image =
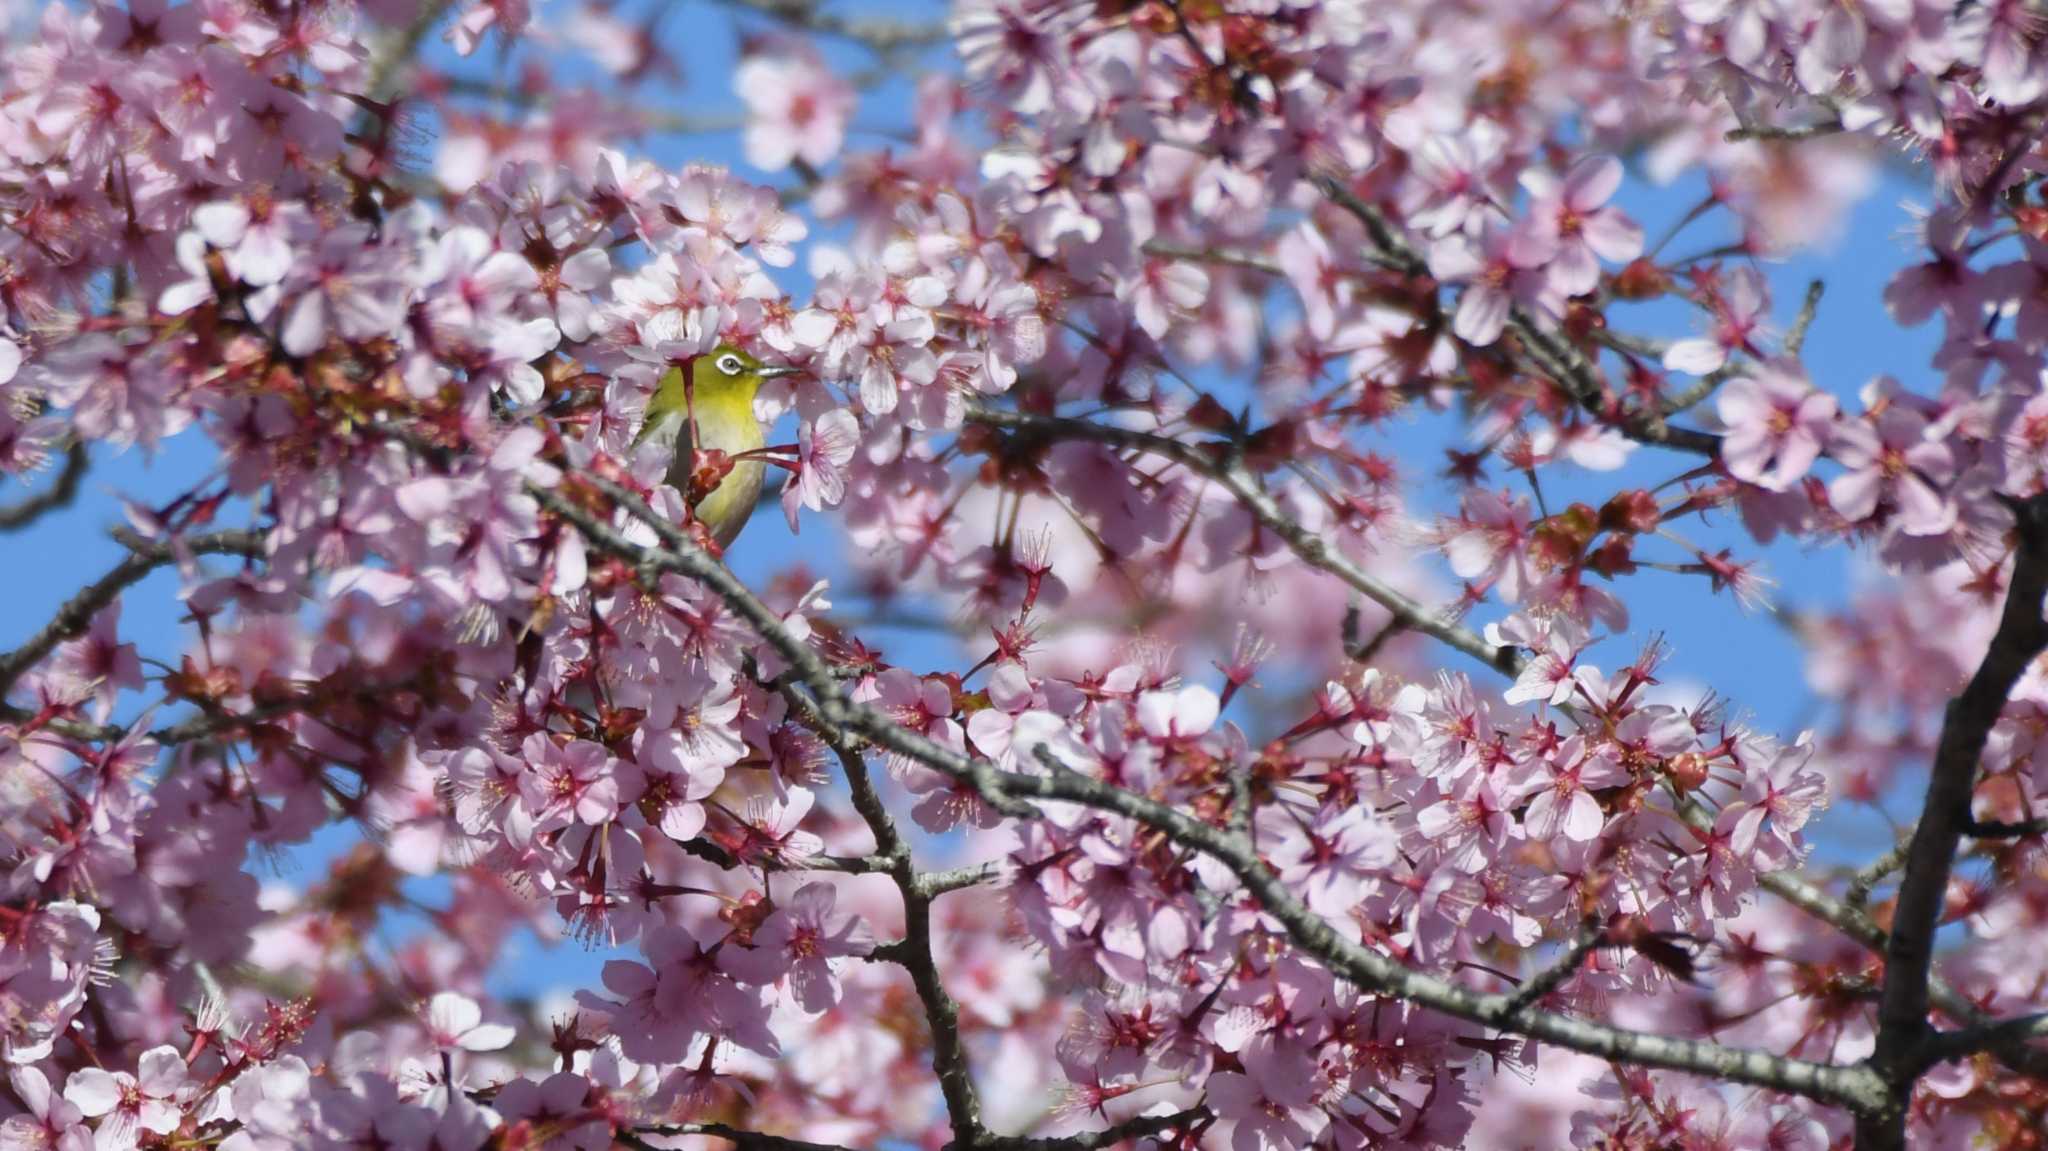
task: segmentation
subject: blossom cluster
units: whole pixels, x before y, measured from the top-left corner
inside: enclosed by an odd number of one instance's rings
[[[2026,505],[2048,493],[2048,264],[2039,32],[2020,4],[1863,3],[1097,5],[961,0],[931,33],[777,3],[734,71],[742,152],[778,189],[713,166],[651,160],[659,38],[613,11],[526,6],[136,1],[44,8],[0,79],[0,528],[59,511],[94,459],[197,441],[213,462],[191,486],[124,499],[123,561],[0,657],[0,1148],[608,1148],[775,1135],[844,1147],[1044,1135],[1053,1151],[1124,1140],[1253,1151],[1310,1148],[1847,1146],[1860,1096],[1820,1074],[1742,1072],[1743,1094],[1661,1045],[1677,1038],[1742,1048],[1770,1068],[1844,1069],[1878,1050],[1885,873],[1802,880],[1828,802],[1880,804],[1928,757],[2027,563]],[[1714,693],[1679,688],[1663,642],[1629,638],[1633,576],[1677,571],[1752,608],[1767,598],[1756,549],[1777,539],[1868,547],[1886,579],[1837,616],[1787,613],[1836,727],[1775,734]],[[1856,387],[1801,355],[1815,305],[1783,321],[1757,266],[1841,214],[1880,149],[1902,143],[1927,159],[1926,254],[1885,292],[1897,324],[1942,323],[1934,362]],[[739,584],[642,428],[658,381],[725,343],[793,369],[755,399],[788,528],[811,527],[771,579]],[[1946,894],[1958,938],[1933,1015],[1949,1026],[2043,1007],[2041,829],[1977,848]],[[1983,1051],[1903,1083],[1902,1123],[1928,1145],[2032,1146],[2048,1097],[2017,1054]],[[2024,827],[2048,800],[2048,674],[2035,659],[1989,715],[1970,817]],[[856,150],[851,124],[877,77],[835,71],[812,37],[865,44],[880,64],[939,39],[952,70],[918,81],[908,127],[883,150]],[[1737,242],[1676,259],[1624,208],[1628,156],[1653,178],[1704,169],[1711,194],[1673,230],[1731,224]],[[606,950],[599,981],[536,1007],[499,994],[495,978],[522,932]],[[1462,421],[1437,502],[1397,439],[1415,412]],[[141,651],[134,622],[153,571],[174,571],[185,651]],[[963,658],[893,657],[869,629],[901,616],[947,632]],[[307,884],[264,883],[263,864],[342,831],[352,843]],[[407,56],[441,22],[458,57],[523,62],[516,85]],[[1697,331],[1634,334],[1620,305],[1660,299],[1697,315]],[[564,85],[529,43],[591,55],[605,85]],[[1538,477],[1588,478],[1603,494],[1553,508]],[[1747,534],[1701,545],[1726,509]]]

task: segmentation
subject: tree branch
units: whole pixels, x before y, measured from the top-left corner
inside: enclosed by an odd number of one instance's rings
[[[696,579],[721,598],[790,664],[808,692],[820,721],[1004,799],[1004,811],[1035,815],[1033,800],[1059,800],[1126,815],[1215,860],[1237,877],[1302,950],[1359,987],[1472,1022],[1623,1063],[1678,1070],[1810,1097],[1862,1112],[1885,1104],[1884,1082],[1867,1068],[1824,1065],[1761,1051],[1726,1047],[1712,1042],[1628,1031],[1515,1004],[1509,996],[1482,993],[1413,969],[1344,937],[1292,895],[1246,841],[1166,805],[1059,766],[1042,776],[1000,770],[985,760],[972,760],[902,727],[882,711],[851,701],[820,655],[799,640],[736,577],[632,493],[587,472],[575,478],[607,494],[653,531],[663,547],[643,547],[556,490],[534,484],[528,488],[547,509],[577,527],[593,547],[632,564],[649,584],[665,572]]]
[[[943,23],[916,23],[879,19],[850,19],[825,10],[814,0],[717,0],[727,6],[755,11],[797,28],[861,44],[881,55],[890,55],[904,50],[930,47],[947,41],[951,35]]]
[[[2048,594],[2048,493],[2011,504],[2015,517],[2016,557],[2000,624],[1981,663],[1962,693],[1948,705],[1919,821],[1909,843],[1888,943],[1873,1065],[1893,1084],[1893,1106],[1859,1121],[1857,1141],[1860,1151],[1890,1151],[1904,1146],[1905,1099],[1920,1068],[1918,1053],[1931,1030],[1927,1018],[1934,939],[1946,902],[1948,885],[1959,841],[1971,823],[1971,805],[1982,749],[2016,682],[2048,644],[2048,620],[2043,619],[2043,600]]]
[[[1040,415],[970,404],[965,418],[987,426],[1049,433],[1058,438],[1090,441],[1136,450],[1178,463],[1224,487],[1266,530],[1274,532],[1305,562],[1332,575],[1380,605],[1404,628],[1430,636],[1499,672],[1512,676],[1519,672],[1519,654],[1512,648],[1493,646],[1472,630],[1450,622],[1333,549],[1324,538],[1291,519],[1241,464],[1228,462],[1222,452],[1224,445],[1194,445],[1169,437],[1072,418]]]
[[[1588,957],[1606,942],[1606,932],[1600,925],[1586,924],[1564,952],[1549,965],[1524,981],[1509,998],[1511,1006],[1517,1011],[1536,1005],[1574,976]]]
[[[13,504],[0,506],[0,535],[25,528],[47,513],[67,507],[75,500],[81,479],[88,466],[87,453],[82,445],[74,443],[66,449],[64,465],[51,485]]]
[[[987,1151],[1095,1151],[1131,1139],[1157,1135],[1170,1131],[1185,1130],[1212,1117],[1205,1107],[1196,1107],[1164,1115],[1142,1115],[1128,1119],[1104,1129],[1056,1137],[991,1136],[982,1144]]]
[[[16,649],[0,656],[0,699],[6,695],[18,678],[48,655],[59,644],[85,633],[95,615],[128,588],[158,568],[174,561],[182,550],[194,554],[231,554],[260,559],[264,554],[264,533],[247,530],[227,530],[186,537],[178,547],[171,542],[134,543],[131,553],[105,575],[66,601],[47,624]]]
[[[1925,1055],[1928,1063],[1963,1057],[1983,1050],[2008,1047],[2034,1039],[2048,1037],[2048,1013],[2038,1013],[1991,1022],[1959,1030],[1939,1033],[1931,1037],[1925,1047]]]
[[[906,969],[923,1004],[932,1046],[932,1063],[948,1113],[955,1151],[975,1151],[987,1134],[981,1123],[978,1097],[960,1030],[957,1006],[942,984],[932,946],[931,906],[937,895],[920,882],[908,844],[903,840],[871,780],[861,750],[830,724],[820,723],[813,728],[834,750],[841,762],[855,809],[868,826],[905,905],[905,935],[886,956]],[[809,718],[813,710],[799,707],[798,714]],[[796,693],[793,685],[784,688],[785,697]]]
[[[1545,331],[1534,314],[1518,304],[1510,310],[1509,325],[1541,369],[1567,391],[1581,408],[1637,441],[1715,458],[1719,451],[1719,437],[1705,432],[1668,425],[1660,415],[1640,411],[1610,412],[1603,400],[1607,392],[1600,370],[1575,347]],[[1415,277],[1427,275],[1427,262],[1407,244],[1376,207],[1354,193],[1340,177],[1325,172],[1311,177],[1317,189],[1360,221],[1379,253],[1379,264]]]
[[[1867,905],[1869,897],[1874,887],[1895,872],[1904,864],[1907,848],[1907,841],[1901,840],[1871,863],[1858,871],[1852,879],[1844,896],[1845,902],[1850,906],[1862,911]]]
[[[2037,818],[2020,822],[1982,821],[1973,818],[1964,825],[1964,833],[1977,839],[2007,839],[2028,838],[2048,834],[2048,818]]]
[[[753,1131],[720,1123],[689,1123],[666,1125],[653,1125],[619,1131],[615,1136],[618,1142],[639,1151],[664,1151],[647,1142],[645,1136],[668,1138],[707,1136],[725,1140],[746,1151],[853,1151],[842,1146],[815,1143]]]
[[[1809,282],[1802,304],[1783,342],[1783,350],[1789,356],[1796,359],[1802,352],[1805,340],[1816,317],[1825,288],[1824,282],[1818,278]]]
[[[981,1145],[985,1151],[1096,1151],[1125,1141],[1188,1128],[1211,1117],[1207,1108],[1198,1107],[1162,1115],[1143,1115],[1128,1119],[1106,1128],[1067,1135],[1045,1137],[986,1135]],[[856,1151],[839,1145],[820,1144],[757,1132],[720,1123],[693,1123],[647,1126],[619,1133],[617,1139],[624,1145],[644,1151],[657,1151],[643,1136],[671,1137],[704,1136],[724,1139],[747,1151]]]

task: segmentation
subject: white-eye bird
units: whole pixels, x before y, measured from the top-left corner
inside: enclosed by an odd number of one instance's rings
[[[673,450],[665,481],[694,502],[692,511],[721,549],[728,547],[748,523],[763,485],[765,466],[759,456],[738,458],[765,446],[765,432],[754,413],[754,400],[763,381],[800,373],[801,368],[766,365],[737,347],[724,343],[692,362],[688,375],[681,366],[671,368],[660,380],[632,446],[635,452],[648,442]],[[713,462],[700,448],[722,453],[731,469],[706,490],[692,491],[698,470]]]

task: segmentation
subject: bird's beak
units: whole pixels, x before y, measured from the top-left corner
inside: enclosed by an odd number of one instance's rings
[[[772,379],[795,375],[804,373],[807,369],[794,366],[764,366],[759,369],[757,374],[764,379]]]

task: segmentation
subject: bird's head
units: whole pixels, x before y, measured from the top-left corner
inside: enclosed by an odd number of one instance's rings
[[[722,344],[691,362],[688,382],[682,367],[672,368],[661,378],[651,408],[656,411],[683,410],[693,401],[697,406],[743,403],[750,406],[761,384],[766,380],[796,374],[803,370],[795,367],[766,365],[745,351],[731,344]]]

